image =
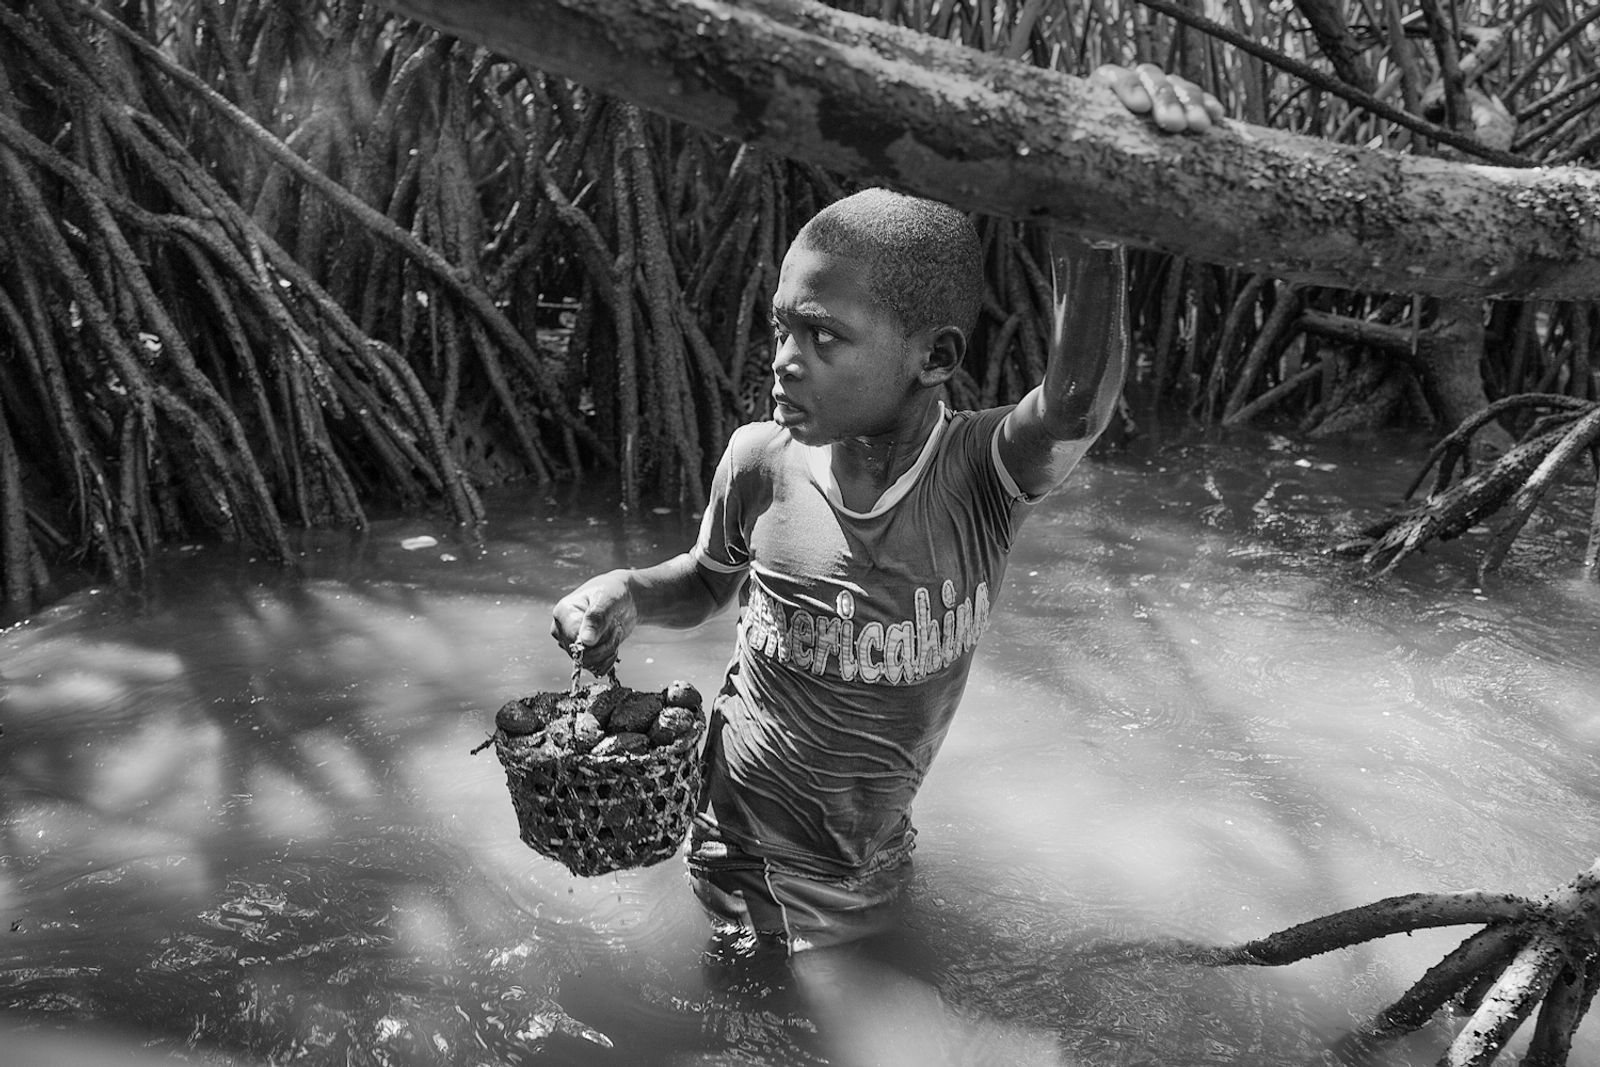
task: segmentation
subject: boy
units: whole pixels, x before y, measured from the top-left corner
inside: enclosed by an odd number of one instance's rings
[[[951,412],[937,397],[963,356],[977,317],[983,277],[979,240],[966,215],[934,202],[872,188],[828,206],[802,228],[785,257],[774,299],[773,420],[736,429],[719,464],[698,539],[691,550],[653,567],[603,573],[566,596],[554,607],[553,635],[564,648],[581,643],[585,665],[604,671],[636,623],[697,626],[741,594],[736,654],[711,708],[702,811],[691,834],[689,863],[696,893],[720,931],[754,934],[791,952],[849,944],[887,928],[910,870],[912,801],[960,701],[976,643],[998,596],[1012,539],[1029,505],[1062,481],[1105,427],[1120,392],[1126,345],[1121,249],[1090,249],[1068,235],[1053,236],[1056,297],[1052,350],[1044,381],[1014,407]],[[1135,112],[1149,112],[1162,129],[1203,131],[1222,116],[1218,102],[1191,84],[1145,67],[1102,67],[1094,76]]]

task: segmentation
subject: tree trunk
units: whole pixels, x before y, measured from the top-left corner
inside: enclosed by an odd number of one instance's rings
[[[1112,239],[1299,282],[1369,291],[1419,292],[1458,299],[1535,295],[1560,299],[1585,298],[1600,290],[1600,175],[1582,168],[1504,169],[1353,147],[1234,122],[1204,137],[1162,136],[1126,113],[1110,94],[1077,79],[798,0],[384,0],[383,5],[521,61],[625,98],[683,121],[864,180],[885,183],[1003,217],[1052,219],[1094,238]]]
[[[1428,344],[1419,346],[1420,376],[1425,394],[1442,427],[1451,430],[1485,408],[1488,403],[1481,372],[1485,335],[1483,307],[1480,303],[1447,300],[1440,303],[1435,320],[1428,332]],[[1479,443],[1500,452],[1509,447],[1513,440],[1500,426],[1487,427]]]
[[[1346,357],[1341,360],[1341,373],[1326,399],[1301,429],[1309,439],[1327,439],[1350,434],[1371,433],[1386,423],[1402,399],[1406,379],[1405,372],[1390,362],[1371,359],[1351,359]]]
[[[1481,304],[1464,301],[1442,301],[1431,325],[1419,330],[1353,319],[1312,310],[1302,313],[1300,327],[1320,336],[1385,352],[1408,363],[1416,374],[1433,413],[1445,430],[1454,429],[1488,405],[1480,369],[1485,335]],[[1474,441],[1475,450],[1500,452],[1512,445],[1511,434],[1497,424],[1485,427]]]

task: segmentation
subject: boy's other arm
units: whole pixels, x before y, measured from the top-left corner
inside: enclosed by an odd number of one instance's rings
[[[1109,423],[1119,397],[1128,356],[1125,253],[1119,246],[1090,245],[1069,231],[1055,229],[1049,234],[1054,290],[1049,358],[1044,381],[1021,400],[1001,425],[1000,457],[1021,490],[1031,496],[1041,495],[1062,482]],[[1090,80],[1111,90],[1131,112],[1148,115],[1157,129],[1170,133],[1202,133],[1224,119],[1219,100],[1187,80],[1166,73],[1150,63],[1131,68],[1107,64],[1094,71]]]
[[[569,650],[574,642],[584,645],[583,665],[602,674],[613,666],[620,646],[640,622],[677,628],[690,628],[708,620],[732,600],[744,578],[743,573],[724,574],[699,565],[687,551],[649,568],[614,570],[595,576],[560,600],[553,610],[552,635],[561,647]]]

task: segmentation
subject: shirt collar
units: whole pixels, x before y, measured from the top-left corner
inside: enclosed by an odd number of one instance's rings
[[[940,416],[932,428],[914,463],[884,491],[868,511],[857,512],[844,505],[831,465],[831,446],[803,446],[810,475],[836,510],[857,518],[871,518],[883,514],[904,498],[931,460],[949,421],[950,413],[944,402],[939,401]]]

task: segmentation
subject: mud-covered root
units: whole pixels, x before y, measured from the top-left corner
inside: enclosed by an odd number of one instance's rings
[[[1258,939],[1226,947],[1180,939],[1105,942],[1094,945],[1083,955],[1098,960],[1155,960],[1211,966],[1243,965],[1281,966],[1395,933],[1434,927],[1483,923],[1502,925],[1519,920],[1538,907],[1538,902],[1521,896],[1471,891],[1409,894],[1392,897],[1311,920]]]
[[[1500,974],[1440,1062],[1447,1067],[1482,1067],[1493,1062],[1505,1044],[1548,992],[1565,959],[1565,947],[1553,933],[1542,933],[1529,939]]]
[[[1391,1038],[1416,1030],[1453,1001],[1470,998],[1472,986],[1486,975],[1496,978],[1516,954],[1528,935],[1526,929],[1518,924],[1501,923],[1488,926],[1472,935],[1425,973],[1410,989],[1376,1016],[1357,1033],[1367,1042]]]
[[[1438,471],[1428,497],[1363,529],[1359,536],[1336,547],[1343,554],[1359,554],[1365,563],[1384,574],[1432,542],[1452,540],[1500,512],[1505,513],[1479,563],[1480,575],[1498,569],[1535,509],[1558,480],[1600,449],[1600,403],[1551,394],[1529,394],[1502,399],[1467,421],[1435,446],[1406,495],[1408,499],[1435,466]],[[1474,434],[1506,413],[1545,410],[1533,420],[1513,447],[1478,469],[1472,469],[1471,451]],[[1589,528],[1585,562],[1592,572],[1600,558],[1600,486],[1597,482],[1596,509]]]
[[[1418,893],[1393,897],[1312,920],[1250,942],[1215,950],[1211,965],[1246,965],[1279,966],[1395,933],[1443,926],[1499,922],[1524,917],[1535,902],[1512,894],[1494,894],[1477,891],[1449,893]]]
[[[1539,1009],[1524,1067],[1565,1067],[1573,1036],[1600,983],[1600,860],[1591,868],[1539,898],[1477,892],[1403,895],[1325,916],[1238,946],[1208,949],[1190,944],[1158,953],[1168,958],[1207,965],[1281,965],[1391,934],[1429,927],[1482,922],[1486,924],[1427,971],[1410,989],[1361,1028],[1342,1039],[1334,1051],[1352,1060],[1383,1042],[1420,1028],[1438,1013],[1452,1007],[1471,1014],[1439,1061],[1440,1067],[1486,1067],[1495,1061],[1517,1030]]]
[[[1446,490],[1363,530],[1362,538],[1343,547],[1347,550],[1361,550],[1364,563],[1387,574],[1407,557],[1427,547],[1430,542],[1450,540],[1461,535],[1500,508],[1560,441],[1560,433],[1549,432],[1518,444],[1485,469],[1470,474]]]
[[[1479,571],[1486,572],[1497,569],[1533,511],[1562,473],[1585,455],[1593,455],[1600,438],[1600,404],[1593,404],[1585,414],[1568,424],[1554,446],[1511,497],[1506,507],[1507,516],[1484,555]],[[1594,547],[1594,529],[1591,523],[1590,550]],[[1595,488],[1600,492],[1600,480]]]
[[[1544,1000],[1531,1041],[1522,1061],[1522,1067],[1558,1067],[1566,1063],[1577,1027],[1593,999],[1600,980],[1600,954],[1580,965],[1568,964],[1556,978]]]

